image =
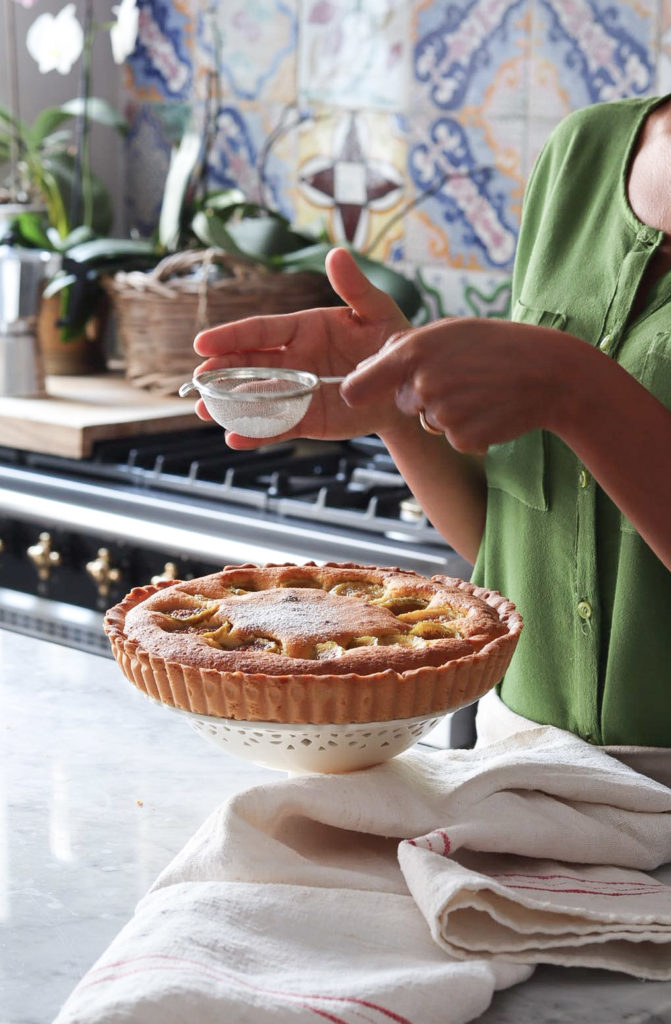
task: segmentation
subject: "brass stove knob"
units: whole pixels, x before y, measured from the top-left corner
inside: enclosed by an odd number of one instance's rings
[[[178,568],[175,562],[167,562],[164,566],[162,573],[151,577],[151,583],[156,586],[159,582],[174,580],[178,579]]]
[[[86,564],[86,570],[96,584],[98,593],[101,598],[107,598],[112,584],[120,581],[122,573],[120,569],[111,566],[110,553],[107,548],[100,548],[97,554],[97,558],[91,561]]]
[[[38,542],[27,549],[27,553],[37,570],[39,579],[43,581],[47,581],[51,574],[52,570],[61,565],[61,554],[51,549],[52,538],[49,532],[40,532]]]

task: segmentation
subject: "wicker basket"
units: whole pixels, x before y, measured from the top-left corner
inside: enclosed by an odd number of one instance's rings
[[[193,349],[194,336],[205,327],[254,315],[286,313],[308,308],[335,305],[340,303],[324,275],[309,272],[273,273],[253,265],[238,262],[221,250],[208,249],[183,252],[166,257],[150,272],[119,272],[104,281],[105,287],[111,298],[126,368],[126,377],[134,386],[164,394],[175,394],[182,383],[190,377],[199,360]],[[212,268],[223,269],[226,276],[212,274]]]

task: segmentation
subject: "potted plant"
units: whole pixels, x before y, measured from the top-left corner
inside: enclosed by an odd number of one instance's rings
[[[108,276],[105,284],[113,300],[114,310],[126,360],[127,378],[137,386],[174,394],[194,366],[192,340],[197,331],[211,324],[263,312],[278,313],[341,302],[330,286],[325,273],[325,256],[335,243],[325,232],[315,233],[294,227],[283,215],[262,203],[252,202],[239,188],[208,189],[208,154],[214,136],[213,115],[206,113],[202,130],[190,126],[173,152],[165,183],[155,243],[158,264],[143,274],[129,273],[124,269]],[[408,318],[415,316],[423,301],[414,283],[387,265],[353,250],[353,255],[370,280],[393,296]],[[217,112],[216,102],[207,109]]]
[[[327,252],[336,243],[324,229],[318,233],[292,226],[279,212],[263,204],[251,201],[239,188],[210,191],[207,187],[208,150],[215,132],[209,116],[201,133],[191,127],[186,131],[172,158],[164,190],[157,237],[159,251],[172,252],[198,244],[221,249],[240,261],[253,263],[271,273],[297,273],[304,272],[325,275],[324,263]],[[391,294],[409,319],[415,316],[422,303],[421,294],[413,282],[389,266],[353,248],[353,256],[367,276],[379,287]]]
[[[154,258],[154,245],[148,241],[108,238],[114,216],[108,190],[90,168],[80,173],[72,147],[69,126],[86,111],[86,121],[96,121],[123,132],[124,122],[109,104],[94,97],[87,101],[74,100],[59,107],[43,110],[33,124],[21,122],[0,106],[0,164],[6,162],[11,142],[16,144],[22,194],[37,198],[24,204],[12,204],[12,215],[6,237],[14,248],[35,249],[52,254],[51,267],[58,267],[43,291],[38,314],[38,331],[47,373],[62,372],[82,373],[103,371],[105,365],[102,335],[105,315],[106,297],[93,267],[80,274],[75,271],[90,252],[90,244],[97,241],[104,247],[107,268],[151,265]]]
[[[109,28],[115,62],[122,63],[135,46],[138,13],[134,0],[122,0],[114,21],[103,26],[93,24],[92,0],[86,0],[83,27],[77,18],[74,4],[68,4],[56,15],[42,14],[30,25],[25,45],[42,73],[54,71],[67,75],[81,56],[79,95],[63,105],[42,110],[30,124],[18,116],[17,76],[12,71],[16,50],[16,32],[12,0],[4,0],[7,30],[7,57],[10,70],[10,109],[0,107],[0,166],[5,169],[4,209],[5,241],[11,245],[13,256],[28,249],[51,253],[60,268],[47,285],[40,303],[38,331],[47,373],[60,372],[87,373],[105,369],[103,326],[106,297],[93,268],[79,274],[81,247],[99,241],[105,244],[107,266],[151,265],[153,246],[148,242],[108,238],[114,216],[109,193],[92,169],[90,155],[90,126],[95,121],[123,134],[126,122],[109,102],[91,95],[91,49],[94,32],[100,27]]]

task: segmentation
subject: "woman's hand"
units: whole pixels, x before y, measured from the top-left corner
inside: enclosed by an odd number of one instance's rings
[[[284,315],[254,317],[201,331],[194,341],[195,352],[207,359],[197,371],[236,366],[278,366],[312,371],[320,376],[346,376],[362,360],[376,353],[391,334],[409,329],[409,324],[392,299],[370,283],[347,250],[335,249],[328,254],[326,268],[331,285],[347,305],[303,311]],[[388,395],[374,404],[350,408],[342,399],[337,385],[327,384],[317,391],[303,420],[291,430],[272,439],[279,440],[300,436],[327,439],[338,439],[380,431],[403,417]],[[231,447],[240,449],[255,447],[264,442],[228,432],[226,438]],[[210,418],[200,400],[195,409],[202,419]]]
[[[542,426],[552,429],[556,418],[564,354],[569,348],[586,347],[584,342],[556,330],[492,319],[457,318],[437,322],[394,336],[375,354],[360,364],[341,386],[343,397],[355,408],[365,404],[376,404],[392,395],[400,412],[416,416],[422,409],[427,422],[444,433],[453,448],[460,452],[483,453],[490,444],[509,440],[531,429]]]

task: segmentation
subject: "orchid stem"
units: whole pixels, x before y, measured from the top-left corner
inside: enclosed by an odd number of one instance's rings
[[[83,110],[77,121],[75,166],[70,208],[70,231],[79,226],[83,203],[83,215],[80,221],[85,225],[90,226],[92,221],[92,198],[90,184],[91,175],[90,158],[90,130],[88,112],[88,104],[90,96],[91,74],[91,53],[93,37],[93,0],[87,0],[85,11],[84,34],[84,44],[81,67],[80,92],[83,102]]]

